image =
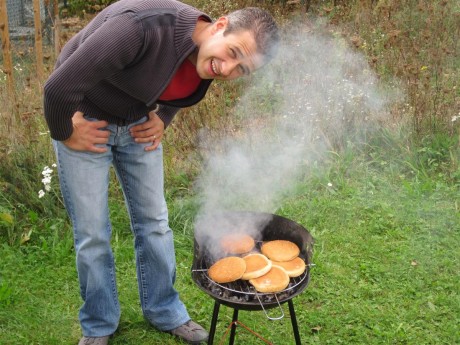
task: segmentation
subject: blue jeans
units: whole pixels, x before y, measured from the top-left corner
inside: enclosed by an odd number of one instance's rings
[[[131,229],[134,236],[138,285],[141,305],[144,315],[149,322],[162,331],[171,330],[187,322],[190,318],[174,287],[175,275],[175,256],[172,230],[168,227],[168,213],[164,195],[163,170],[163,156],[161,144],[155,151],[144,152],[145,144],[135,143],[128,130],[135,124],[143,122],[145,118],[139,122],[126,126],[109,125],[106,129],[111,133],[106,153],[78,152],[68,148],[62,142],[53,141],[57,161],[60,183],[65,205],[73,226],[77,268],[81,295],[83,302],[79,315],[84,336],[104,336],[114,333],[121,317],[116,283],[114,259],[110,243],[111,233],[108,204],[109,170],[112,164],[122,187],[131,223]]]

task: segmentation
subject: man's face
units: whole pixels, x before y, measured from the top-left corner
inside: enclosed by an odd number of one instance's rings
[[[211,35],[201,43],[198,53],[196,66],[199,76],[203,79],[208,79],[231,80],[251,73],[262,65],[262,58],[257,52],[257,47],[252,33],[248,31],[237,32],[225,35],[223,34],[227,23],[225,17],[219,19],[214,25],[214,29]]]

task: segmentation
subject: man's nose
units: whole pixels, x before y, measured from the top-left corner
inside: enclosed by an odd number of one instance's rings
[[[224,62],[221,74],[226,77],[230,76],[238,65],[239,61],[235,59],[231,59]]]

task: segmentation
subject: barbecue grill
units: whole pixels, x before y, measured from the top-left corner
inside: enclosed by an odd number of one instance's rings
[[[295,339],[297,345],[301,344],[294,307],[292,299],[303,291],[309,283],[312,257],[313,238],[307,230],[296,222],[274,214],[247,212],[227,212],[213,218],[213,227],[218,230],[223,224],[218,224],[221,218],[226,226],[230,223],[241,224],[250,219],[265,219],[256,237],[256,249],[259,249],[263,241],[278,240],[288,240],[297,244],[300,249],[300,256],[306,263],[306,269],[303,274],[295,278],[291,278],[287,288],[277,293],[258,293],[248,281],[239,280],[231,283],[219,284],[210,279],[207,273],[208,269],[217,259],[210,249],[210,245],[208,245],[201,234],[197,240],[197,234],[202,232],[198,224],[195,229],[194,256],[192,271],[192,278],[199,288],[214,299],[214,307],[209,336],[208,344],[213,344],[219,311],[221,304],[234,309],[229,345],[234,343],[239,310],[263,310],[268,319],[273,320],[282,319],[284,315],[281,304],[288,302],[290,316]],[[281,316],[276,317],[268,316],[267,309],[279,307]]]

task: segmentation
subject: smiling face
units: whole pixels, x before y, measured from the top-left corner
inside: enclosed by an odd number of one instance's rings
[[[226,17],[221,17],[207,29],[206,33],[201,36],[202,40],[197,41],[198,53],[196,57],[196,66],[199,76],[204,79],[232,80],[242,76],[248,75],[258,68],[262,65],[262,58],[257,52],[257,46],[252,33],[249,31],[241,31],[224,35],[227,22]]]

